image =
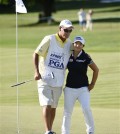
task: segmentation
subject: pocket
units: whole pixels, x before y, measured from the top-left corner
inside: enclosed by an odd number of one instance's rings
[[[82,87],[82,90],[85,92],[89,92],[89,90],[87,86],[86,87]]]

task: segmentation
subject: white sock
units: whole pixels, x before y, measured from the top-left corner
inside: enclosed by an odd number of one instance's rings
[[[44,134],[47,134],[52,131],[46,131],[46,133]]]

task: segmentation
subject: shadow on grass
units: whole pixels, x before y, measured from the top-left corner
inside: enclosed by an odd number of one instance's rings
[[[71,1],[67,1],[63,0],[65,1],[56,1],[56,8],[58,11],[65,10],[69,10],[78,9],[78,11],[81,7],[85,9],[90,9],[90,8],[92,9],[103,8],[103,9],[99,11],[95,11],[95,14],[98,13],[116,12],[120,12],[120,7],[119,9],[120,2],[116,3],[102,3],[98,2],[101,0],[97,0],[81,1],[75,0],[73,1],[69,0]],[[117,17],[115,18],[101,18],[93,19],[93,22],[96,23],[116,23],[120,22],[120,20],[119,15],[117,19]],[[0,5],[0,14],[8,14],[12,13],[12,14],[14,13],[15,15],[15,5],[10,6],[4,5]],[[50,26],[59,25],[60,22],[59,22],[55,20],[56,21],[50,24],[50,25],[47,23],[41,23],[37,22],[24,25],[23,23],[23,25],[19,25],[19,27],[28,27],[43,26],[47,26],[45,27],[52,25]],[[38,15],[41,10],[41,4],[40,6],[38,2],[37,4],[33,6],[28,6],[27,8],[29,13],[30,12],[38,12]],[[76,21],[73,21],[73,24],[79,24],[78,20],[74,20]],[[110,9],[110,7],[117,7],[114,9]],[[108,7],[109,8],[108,10],[104,9]]]
[[[111,12],[115,13],[116,12],[120,12],[120,8],[116,8],[118,9],[114,9],[104,10],[104,9],[99,11],[95,11],[95,13],[104,13]]]
[[[113,11],[117,12],[120,11],[119,4],[120,6],[120,2],[108,3],[100,3],[100,0],[86,0],[88,1],[82,0],[80,1],[76,0],[72,1],[74,0],[64,0],[62,1],[56,1],[56,5],[55,3],[56,10],[60,11],[63,10],[72,10],[77,9],[79,10],[81,8],[88,9],[93,8],[91,9],[95,8],[93,9],[100,8],[105,8],[110,7],[108,8],[113,7],[118,7],[117,11],[116,9]],[[11,5],[1,5],[0,3],[0,14],[8,14],[15,13],[15,4]],[[26,1],[26,4],[25,4],[28,11],[29,12],[36,12],[40,13],[38,12],[42,11],[42,7],[40,3],[36,3],[36,4],[31,6],[31,5],[28,6]]]
[[[41,23],[35,22],[37,23],[32,23],[24,25],[24,24],[18,26],[21,27],[32,27],[43,26],[47,26],[45,27],[50,26],[56,26],[54,25],[59,26],[60,21],[59,23],[59,21],[54,21],[54,22],[50,24],[43,22],[45,23]],[[119,23],[120,22],[120,18],[101,18],[99,19],[93,19],[93,22],[96,23]],[[72,20],[73,26],[75,24],[79,24],[78,20],[74,20],[73,22]]]
[[[96,23],[119,23],[120,22],[120,18],[101,18],[99,19],[94,19],[93,22]]]
[[[60,22],[59,21],[55,21],[53,22],[50,24],[49,24],[46,22],[40,22],[42,23],[38,22],[28,24],[24,24],[18,26],[20,27],[32,27],[43,26],[47,26],[45,27],[50,26],[60,25],[59,24]]]

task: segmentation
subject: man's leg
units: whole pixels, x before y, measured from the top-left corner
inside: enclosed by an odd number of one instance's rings
[[[52,126],[55,118],[56,112],[56,108],[51,108],[51,120],[50,121],[51,129],[52,131]]]
[[[39,99],[40,104],[42,107],[42,114],[43,116],[45,129],[46,133],[51,130],[51,105],[52,101],[51,103],[52,95],[52,93],[49,87],[50,86],[44,85],[39,85],[38,83],[38,87]]]
[[[43,109],[43,115],[45,126],[45,130],[47,131],[51,131],[51,106],[49,104],[48,106],[44,106]]]
[[[39,87],[39,98],[40,104],[43,108],[43,115],[45,126],[46,134],[51,131],[52,131],[52,126],[55,118],[56,110],[59,99],[60,96],[62,92],[62,88],[55,88],[55,89],[50,87],[49,86],[45,86],[43,87]],[[56,91],[54,92],[53,93],[53,89]]]

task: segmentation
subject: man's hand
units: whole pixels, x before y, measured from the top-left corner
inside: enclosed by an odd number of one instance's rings
[[[34,79],[37,80],[41,79],[41,77],[40,73],[36,73],[35,71]]]

